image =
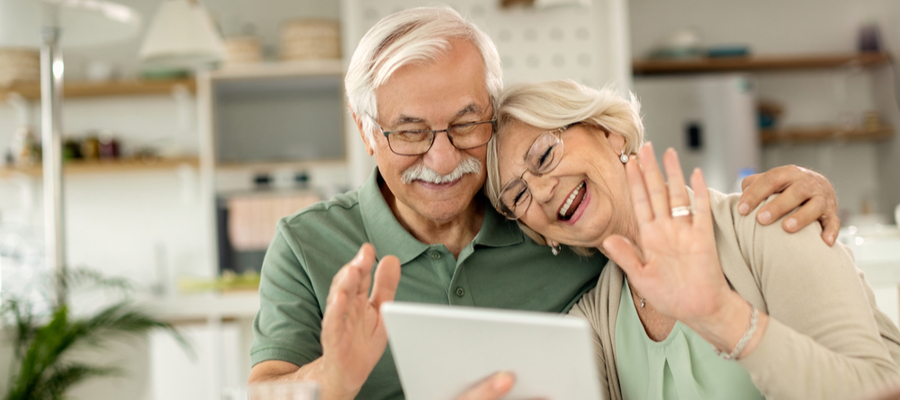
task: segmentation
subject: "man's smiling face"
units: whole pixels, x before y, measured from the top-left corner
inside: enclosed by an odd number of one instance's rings
[[[385,131],[425,129],[439,130],[466,123],[492,119],[492,108],[485,82],[484,63],[476,46],[465,40],[451,40],[447,53],[431,61],[408,64],[398,69],[375,93],[379,112],[376,121]],[[486,156],[486,145],[466,150],[460,150],[453,146],[445,132],[437,133],[429,152],[416,156],[397,155],[390,149],[387,138],[381,132],[376,130],[373,143],[366,142],[367,151],[374,155],[381,174],[388,188],[397,201],[396,205],[401,213],[411,211],[422,218],[439,223],[451,221],[467,210],[485,181],[484,163]],[[402,175],[411,168],[427,168],[442,176],[451,175],[466,160],[477,161],[477,167],[453,181],[442,183],[428,182],[420,179],[404,182]]]

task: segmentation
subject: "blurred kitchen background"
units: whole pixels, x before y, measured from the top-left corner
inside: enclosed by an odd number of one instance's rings
[[[225,387],[243,385],[249,373],[250,323],[259,304],[255,292],[261,260],[278,219],[316,201],[360,185],[375,165],[365,152],[343,99],[343,73],[360,37],[380,18],[408,7],[436,4],[432,1],[398,0],[116,0],[141,16],[133,34],[113,44],[68,47],[62,18],[65,77],[62,102],[65,264],[135,281],[139,300],[157,316],[177,325],[193,344],[197,357],[192,359],[165,333],[85,357],[125,366],[126,377],[102,378],[74,388],[72,396],[100,399],[218,399]],[[897,67],[891,58],[900,53],[900,3],[894,0],[452,0],[444,2],[481,25],[497,43],[507,82],[568,78],[593,86],[613,85],[624,92],[632,90],[642,103],[648,138],[660,152],[669,146],[678,148],[686,169],[702,166],[715,189],[737,191],[742,176],[786,164],[795,164],[818,171],[830,179],[838,194],[844,226],[842,240],[854,247],[858,261],[878,293],[879,305],[897,321],[900,274],[900,238],[895,221],[900,215],[900,154]],[[27,289],[40,273],[46,273],[41,156],[41,103],[38,49],[9,44],[38,31],[12,29],[20,15],[3,14],[6,4],[39,0],[0,0],[0,119],[0,297]],[[189,33],[177,29],[164,7],[205,12],[220,43],[222,61],[209,65],[196,61],[187,67],[155,66],[140,50],[190,42]],[[6,386],[11,349],[0,350],[0,389]]]

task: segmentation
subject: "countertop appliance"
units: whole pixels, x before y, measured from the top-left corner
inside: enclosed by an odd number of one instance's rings
[[[756,112],[756,94],[754,81],[747,76],[736,74],[644,77],[635,80],[634,90],[642,105],[642,115],[645,126],[645,139],[653,142],[657,157],[661,160],[662,153],[670,146],[677,151],[687,178],[695,167],[702,168],[708,186],[726,193],[740,189],[738,178],[748,169],[758,171],[760,166],[760,146]]]

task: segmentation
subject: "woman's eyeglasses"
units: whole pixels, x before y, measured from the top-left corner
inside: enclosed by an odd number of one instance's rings
[[[532,201],[532,194],[525,180],[523,179],[525,172],[529,172],[533,175],[539,177],[553,170],[559,163],[564,151],[564,144],[560,137],[561,133],[577,123],[573,123],[541,134],[532,145],[525,157],[526,168],[519,177],[507,183],[500,194],[500,211],[506,218],[514,220],[519,219],[526,211]]]

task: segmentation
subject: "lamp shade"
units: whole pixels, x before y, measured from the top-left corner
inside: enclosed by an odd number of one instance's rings
[[[161,5],[157,14],[149,27],[140,52],[140,57],[146,64],[154,66],[195,68],[223,60],[225,52],[224,45],[221,38],[213,27],[211,20],[204,7],[197,2],[182,0],[166,0]]]
[[[139,14],[131,8],[111,2],[99,0],[0,0],[0,47],[38,48],[41,44],[41,27],[50,25],[62,27],[65,31],[61,42],[63,46],[83,46],[104,44],[126,39],[136,34],[140,28],[141,22]],[[50,14],[56,14],[56,21],[44,20]],[[42,7],[46,7],[50,12],[42,12]]]

